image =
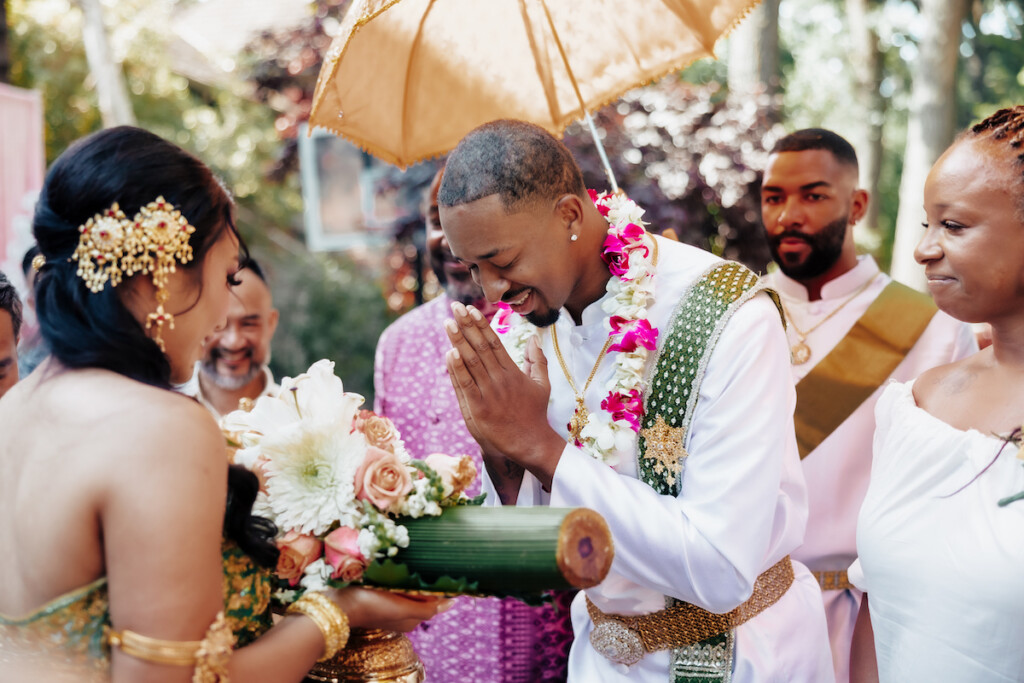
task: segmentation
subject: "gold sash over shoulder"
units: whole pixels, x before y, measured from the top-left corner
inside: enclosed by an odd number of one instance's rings
[[[889,283],[838,345],[797,384],[797,403],[794,419],[801,460],[812,452],[884,383],[913,347],[930,322],[937,309],[930,297],[894,281]]]

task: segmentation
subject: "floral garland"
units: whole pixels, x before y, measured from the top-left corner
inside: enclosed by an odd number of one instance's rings
[[[592,412],[575,445],[593,457],[611,466],[617,465],[616,452],[631,449],[644,412],[642,387],[644,370],[648,354],[657,348],[658,331],[647,318],[648,306],[653,302],[655,258],[642,221],[643,209],[623,194],[599,193],[588,189],[591,199],[609,223],[608,233],[603,245],[602,257],[612,275],[605,289],[611,296],[601,305],[606,314],[605,325],[609,337],[619,337],[608,349],[608,353],[616,353],[613,377],[606,386],[607,394],[600,404],[602,409],[611,417],[604,421]],[[500,304],[493,323],[511,357],[521,368],[524,364],[526,344],[539,330],[505,304]]]

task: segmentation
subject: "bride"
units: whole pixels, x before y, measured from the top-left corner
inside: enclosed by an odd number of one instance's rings
[[[156,681],[300,681],[315,662],[343,647],[349,625],[408,631],[437,612],[443,603],[358,588],[308,595],[273,627],[267,609],[271,586],[268,570],[278,559],[271,524],[250,514],[258,483],[252,473],[227,465],[224,438],[203,406],[169,389],[189,379],[205,338],[224,320],[239,263],[240,246],[230,196],[206,166],[185,151],[144,130],[124,126],[102,131],[74,143],[51,167],[37,205],[33,230],[42,255],[37,257],[36,300],[40,326],[53,356],[0,400],[0,680],[52,679],[71,671],[74,680]]]

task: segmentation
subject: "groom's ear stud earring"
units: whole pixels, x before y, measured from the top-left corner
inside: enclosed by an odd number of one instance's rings
[[[576,234],[572,234],[570,237],[570,241],[575,242],[578,240],[578,235]]]

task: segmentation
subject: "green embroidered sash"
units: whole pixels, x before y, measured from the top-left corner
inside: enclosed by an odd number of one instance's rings
[[[711,268],[685,293],[673,314],[667,335],[657,358],[645,400],[645,410],[638,442],[638,467],[640,479],[663,495],[679,495],[686,454],[684,446],[696,406],[703,376],[712,353],[723,329],[735,311],[758,292],[766,291],[783,314],[777,295],[762,284],[754,273],[738,263],[724,262]],[[673,683],[707,683],[711,681],[727,683],[731,680],[734,655],[734,633],[729,631],[695,644],[672,650],[669,680]],[[666,606],[670,607],[681,602],[666,596]]]

